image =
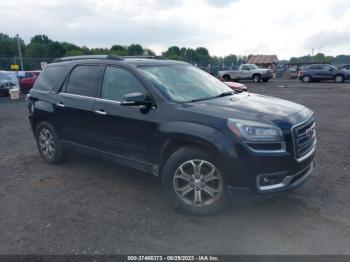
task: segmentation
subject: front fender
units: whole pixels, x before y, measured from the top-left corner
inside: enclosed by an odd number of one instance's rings
[[[158,158],[158,162],[160,162],[163,154],[169,144],[174,140],[186,142],[200,145],[217,154],[226,154],[228,147],[233,149],[233,147],[230,147],[231,142],[227,136],[221,131],[215,128],[201,124],[189,122],[177,121],[169,122],[161,125],[159,129],[160,135],[159,143],[160,147],[157,151],[160,152]]]

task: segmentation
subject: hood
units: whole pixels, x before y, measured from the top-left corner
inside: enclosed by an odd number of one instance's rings
[[[250,93],[240,93],[235,95],[198,102],[188,103],[185,109],[194,112],[214,116],[212,117],[230,118],[234,118],[266,122],[276,122],[288,120],[291,123],[297,123],[304,120],[307,117],[311,117],[312,112],[303,106],[286,100]]]

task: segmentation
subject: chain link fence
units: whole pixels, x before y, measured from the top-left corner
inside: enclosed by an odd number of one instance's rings
[[[23,66],[25,71],[32,70],[40,70],[41,68],[41,62],[45,62],[50,63],[56,58],[35,58],[23,57],[22,60],[23,62]],[[9,71],[11,70],[11,65],[14,64],[20,65],[20,61],[19,57],[15,57],[11,58],[0,58],[0,70]]]

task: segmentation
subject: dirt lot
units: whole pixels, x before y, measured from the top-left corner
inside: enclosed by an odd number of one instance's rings
[[[176,213],[162,195],[159,181],[151,176],[84,156],[73,155],[61,166],[51,166],[44,163],[39,156],[30,130],[24,101],[0,100],[0,254],[161,254],[165,253],[212,254],[350,254],[350,84],[319,83],[307,85],[294,81],[273,81],[266,84],[256,84],[246,83],[250,91],[287,99],[303,104],[314,110],[317,121],[318,143],[315,174],[301,187],[295,191],[272,199],[256,201],[244,201],[238,198],[226,211],[215,216],[201,218],[187,216]]]

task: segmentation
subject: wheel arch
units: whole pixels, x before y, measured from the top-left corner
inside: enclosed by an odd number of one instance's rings
[[[36,129],[39,123],[46,121],[55,126],[55,124],[53,120],[54,109],[53,105],[47,102],[43,101],[36,101],[34,104],[34,109],[31,113],[29,117],[30,119],[32,129],[35,135],[35,133]]]
[[[183,125],[176,124],[179,129],[175,132],[169,133],[162,143],[159,152],[158,160],[159,168],[159,174],[161,175],[163,166],[170,156],[175,152],[181,148],[186,146],[190,146],[200,148],[208,151],[212,153],[216,156],[221,156],[225,154],[225,148],[229,142],[225,134],[219,130],[214,128],[198,124],[192,123],[183,123]]]

